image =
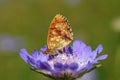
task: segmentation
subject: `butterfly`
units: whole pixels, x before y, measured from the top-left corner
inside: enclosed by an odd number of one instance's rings
[[[57,53],[56,51],[60,51],[61,50],[70,43],[73,39],[73,33],[71,27],[70,29],[70,24],[68,22],[67,18],[61,15],[62,14],[57,14],[53,19],[51,23],[48,31],[47,42],[47,47],[46,51],[43,52],[46,54],[48,54],[53,55]]]

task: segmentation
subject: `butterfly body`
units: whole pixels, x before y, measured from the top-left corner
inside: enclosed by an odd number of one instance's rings
[[[53,55],[59,51],[62,51],[62,48],[66,46],[73,40],[73,36],[72,29],[71,29],[69,24],[66,18],[63,16],[59,14],[57,14],[53,19],[50,25],[49,32],[48,30],[47,44],[48,47],[47,50],[43,53],[48,54],[52,54]]]

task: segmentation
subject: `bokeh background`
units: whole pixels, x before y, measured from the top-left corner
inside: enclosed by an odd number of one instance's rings
[[[51,21],[56,14],[60,13],[68,18],[74,33],[74,40],[79,39],[83,41],[87,44],[91,46],[92,46],[93,51],[97,46],[97,45],[101,43],[103,45],[104,49],[102,53],[102,54],[106,53],[110,54],[107,60],[101,62],[103,66],[95,70],[95,75],[98,76],[94,79],[97,80],[120,80],[120,0],[0,0],[0,80],[49,80],[49,79],[45,77],[30,70],[28,65],[20,58],[19,53],[19,52],[21,48],[26,48],[30,54],[33,49],[35,49],[39,50],[42,46],[46,45],[47,35],[48,29]],[[88,79],[85,80],[89,80],[89,77]]]

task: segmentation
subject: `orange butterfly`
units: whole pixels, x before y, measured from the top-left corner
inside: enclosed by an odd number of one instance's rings
[[[54,55],[56,52],[56,50],[62,50],[62,48],[66,46],[73,40],[73,35],[71,27],[70,29],[70,24],[68,22],[67,18],[66,18],[63,16],[59,14],[57,14],[53,19],[50,25],[50,27],[48,32],[47,41],[47,46],[48,46],[47,50],[43,53],[48,54]]]

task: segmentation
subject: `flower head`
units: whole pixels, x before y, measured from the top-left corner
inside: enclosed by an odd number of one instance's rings
[[[39,52],[36,50],[35,49],[32,53],[32,55],[29,55],[27,51],[25,50],[27,49],[21,49],[20,54],[21,58],[27,63],[31,66],[32,70],[36,71],[44,75],[56,80],[64,80],[68,79],[73,80],[77,78],[82,76],[84,74],[91,71],[92,70],[98,66],[95,65],[98,65],[100,60],[106,59],[108,55],[106,54],[103,55],[98,57],[97,55],[101,53],[103,49],[102,45],[98,45],[98,46],[93,52],[90,46],[88,46],[83,42],[79,40],[77,40],[75,41],[74,42],[72,46],[68,46],[64,47],[62,52],[58,51],[57,51],[56,55],[52,55],[52,56],[48,54],[47,55],[43,53],[47,48],[47,46],[42,47]]]

